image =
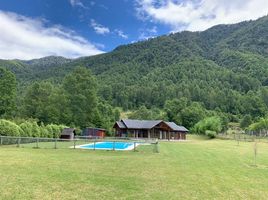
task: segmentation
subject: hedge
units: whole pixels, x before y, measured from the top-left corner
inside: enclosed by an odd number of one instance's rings
[[[5,136],[19,136],[24,134],[23,130],[19,126],[12,122],[7,120],[1,119],[0,120],[0,135]]]

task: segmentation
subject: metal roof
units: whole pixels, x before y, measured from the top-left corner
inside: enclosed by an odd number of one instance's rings
[[[121,121],[117,121],[116,124],[117,124],[119,128],[123,129],[127,128],[123,122]]]
[[[162,122],[162,120],[134,120],[128,119],[124,119],[120,121],[123,122],[128,129],[151,129],[158,124]]]
[[[75,133],[75,129],[73,128],[64,128],[62,131],[61,135],[69,135]]]
[[[150,129],[154,128],[154,127],[162,122],[164,123],[172,129],[173,131],[188,132],[189,130],[182,126],[179,126],[173,122],[166,122],[162,120],[140,120],[124,119],[120,120],[122,121],[117,121],[116,123],[119,128],[122,129]]]
[[[153,128],[162,122],[163,123],[164,123],[174,131],[187,132],[189,132],[190,131],[183,126],[179,126],[173,122],[166,122],[162,120],[140,120],[124,119],[120,120],[122,121],[117,121],[114,126],[115,129],[116,125],[121,129],[148,129],[148,130]]]
[[[179,126],[173,122],[165,122],[171,129],[175,131],[188,132],[189,130],[182,126]]]

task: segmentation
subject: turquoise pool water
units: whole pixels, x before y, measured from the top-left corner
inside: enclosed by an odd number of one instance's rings
[[[108,150],[130,150],[134,149],[134,142],[98,142],[97,143],[96,142],[94,147],[94,144],[94,143],[82,145],[79,146],[79,148],[86,149],[93,149]],[[135,144],[137,147],[138,145],[138,143]]]

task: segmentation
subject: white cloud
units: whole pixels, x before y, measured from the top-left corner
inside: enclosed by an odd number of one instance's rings
[[[79,6],[77,7],[83,7],[81,8],[87,9],[87,7],[80,1],[82,0],[71,0],[69,1],[70,3],[73,7]]]
[[[99,34],[103,35],[108,34],[110,33],[110,29],[109,28],[102,25],[98,23],[93,19],[91,19],[91,26],[97,34]]]
[[[139,35],[138,39],[141,40],[147,40],[151,38],[153,37],[149,35],[146,34],[148,33],[143,32],[142,31]]]
[[[126,35],[123,31],[119,29],[115,29],[114,32],[119,36],[124,39],[128,39],[128,35]]]
[[[140,31],[138,39],[141,40],[148,40],[148,39],[156,37],[157,33],[157,27],[155,26],[151,27],[153,28],[141,29],[140,28],[139,33]]]
[[[252,19],[256,19],[263,16],[268,14],[268,0],[234,0],[230,1],[220,0],[185,0],[181,1],[177,0],[136,0],[137,4],[137,9],[138,17],[143,20],[151,20],[165,24],[170,25],[173,31],[187,30],[196,31],[204,30],[218,24],[230,24]]]
[[[116,35],[124,39],[128,39],[128,35],[123,32],[122,30],[118,29],[114,29],[110,30],[109,28],[102,25],[98,23],[93,19],[91,19],[91,21],[90,26],[94,29],[95,33],[96,33],[100,35],[104,35],[111,34]]]
[[[158,33],[157,32],[157,27],[155,26],[151,27],[153,28],[149,28],[148,27],[147,32],[154,34]]]
[[[141,40],[147,40],[153,38],[157,37],[154,35],[149,35],[149,34],[145,32],[141,32],[139,35],[138,39]]]
[[[73,31],[72,31],[60,26],[48,26],[44,19],[34,19],[13,13],[0,11],[0,58],[5,59],[30,59],[53,55],[58,56],[62,56],[70,58],[74,58],[82,56],[86,56],[99,54],[104,53],[84,38],[78,35]]]

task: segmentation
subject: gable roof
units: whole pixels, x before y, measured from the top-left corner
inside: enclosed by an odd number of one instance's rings
[[[187,132],[190,131],[183,126],[179,126],[173,122],[165,122],[171,129],[175,131]]]
[[[162,120],[139,120],[125,119],[120,120],[122,121],[117,121],[116,123],[119,128],[122,129],[151,129],[153,128],[162,122],[164,123],[174,131],[189,132],[187,131],[189,130],[182,126],[179,126],[173,122],[166,122]]]
[[[162,122],[162,120],[137,120],[125,119],[120,121],[123,122],[127,128],[132,129],[151,129],[158,124]]]
[[[73,128],[64,128],[62,131],[61,135],[71,135],[71,134],[75,133],[75,129]]]
[[[124,129],[126,129],[127,128],[125,124],[121,121],[117,121],[116,124],[117,124],[119,128]]]

